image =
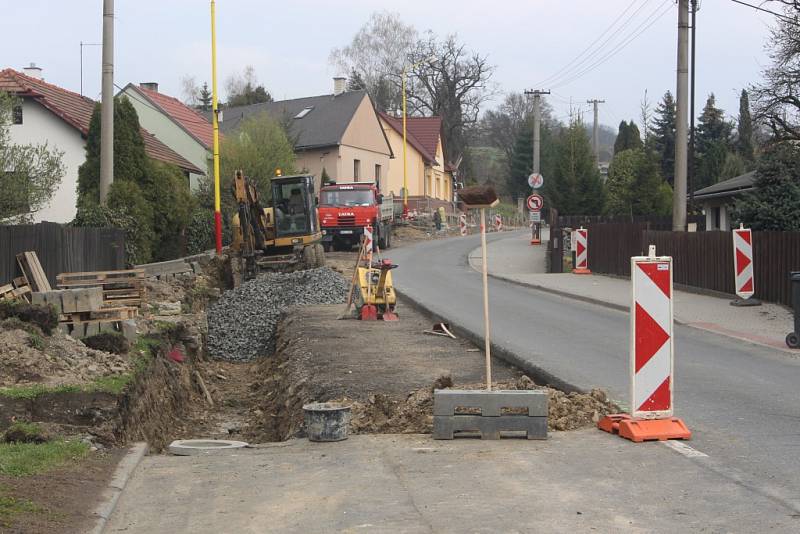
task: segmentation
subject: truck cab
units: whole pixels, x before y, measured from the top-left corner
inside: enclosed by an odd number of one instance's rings
[[[323,234],[322,243],[327,251],[334,249],[348,250],[360,243],[365,227],[372,226],[374,247],[379,246],[384,249],[390,247],[393,208],[390,204],[384,205],[383,198],[373,182],[348,182],[323,186],[320,191],[319,214]]]

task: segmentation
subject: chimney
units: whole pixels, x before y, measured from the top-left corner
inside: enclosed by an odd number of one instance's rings
[[[157,93],[158,91],[158,83],[156,82],[142,82],[139,84],[140,88],[152,91]]]
[[[341,76],[333,77],[334,85],[334,96],[337,96],[345,92],[346,88],[346,78]]]
[[[43,79],[42,72],[42,68],[37,66],[35,63],[31,62],[28,66],[23,68],[24,74],[33,78],[41,80]]]

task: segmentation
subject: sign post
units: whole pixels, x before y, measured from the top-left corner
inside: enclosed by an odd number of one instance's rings
[[[532,232],[531,245],[540,245],[541,243],[540,231],[541,225],[541,212],[544,202],[543,197],[537,193],[534,193],[528,197],[526,203],[530,213],[531,226]],[[529,183],[532,183],[532,177],[537,176],[539,177],[539,182],[533,181],[533,183],[538,183],[540,187],[543,182],[541,175],[533,174],[529,179]]]
[[[650,245],[649,256],[631,258],[630,360],[629,367],[630,399],[630,414],[615,414],[604,417],[598,424],[599,428],[636,442],[673,439],[691,439],[691,433],[681,419],[673,417],[674,411],[673,279],[672,257],[656,257],[655,246]]]
[[[762,304],[758,299],[752,298],[754,294],[753,249],[753,241],[751,229],[747,229],[741,224],[740,228],[732,231],[732,235],[734,258],[735,291],[738,298],[730,303],[731,305],[738,306],[756,306]]]

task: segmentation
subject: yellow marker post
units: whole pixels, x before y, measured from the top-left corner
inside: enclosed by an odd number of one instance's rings
[[[215,17],[215,0],[211,0],[211,52],[212,74],[212,113],[213,135],[213,167],[214,177],[215,235],[216,251],[219,255],[222,250],[222,233],[221,214],[220,181],[219,140],[218,99],[217,84],[216,61],[216,40]]]

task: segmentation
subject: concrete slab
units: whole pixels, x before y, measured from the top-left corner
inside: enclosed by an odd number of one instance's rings
[[[108,525],[107,532],[143,533],[156,532],[192,533],[247,532],[325,533],[330,532],[547,532],[562,533],[587,532],[795,532],[800,520],[777,501],[703,466],[707,458],[688,458],[658,443],[634,444],[592,429],[583,431],[553,434],[549,441],[505,440],[488,442],[479,440],[435,441],[424,435],[395,435],[354,436],[345,442],[319,444],[300,440],[224,455],[196,457],[153,456],[145,458],[128,484]]]

